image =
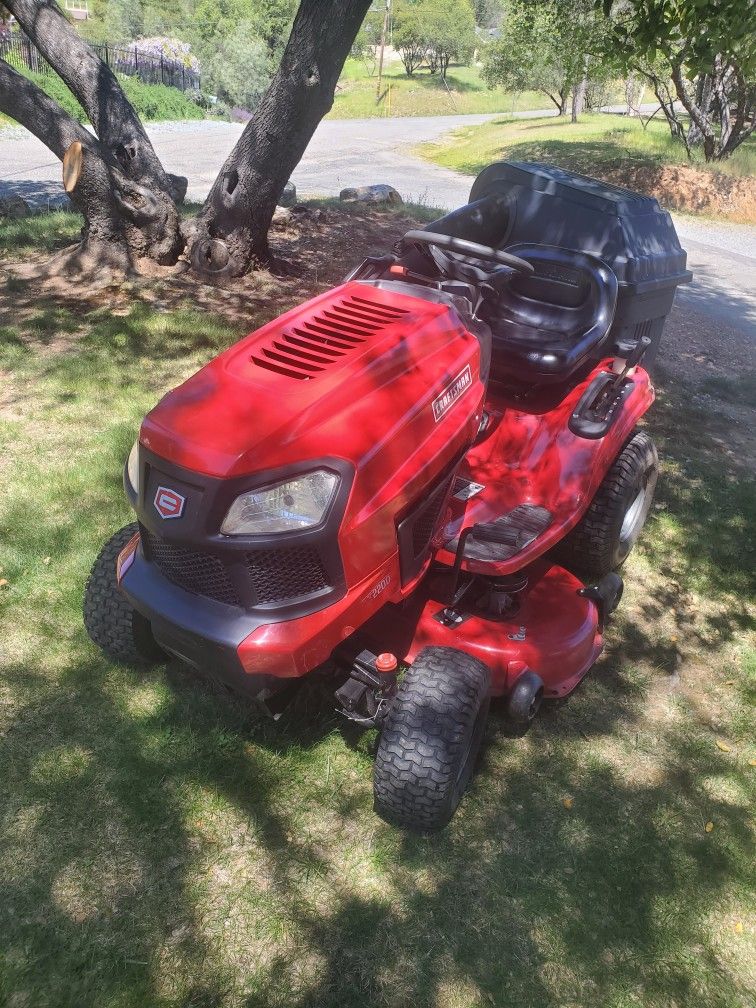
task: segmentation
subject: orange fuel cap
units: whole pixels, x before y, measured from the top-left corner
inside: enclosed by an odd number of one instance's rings
[[[396,671],[398,665],[398,661],[395,655],[389,652],[378,655],[375,661],[375,667],[379,673],[390,673]]]

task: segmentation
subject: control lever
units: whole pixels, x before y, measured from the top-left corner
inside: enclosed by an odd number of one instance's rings
[[[624,367],[612,381],[608,383],[597,400],[594,407],[596,412],[606,403],[612,402],[619,393],[628,374],[642,359],[651,344],[651,338],[644,336],[639,339],[626,358]]]
[[[636,366],[644,356],[651,344],[651,339],[647,336],[642,336],[632,349],[625,361],[625,365],[622,371],[617,376],[610,387],[612,393],[618,392],[620,387],[630,370]]]

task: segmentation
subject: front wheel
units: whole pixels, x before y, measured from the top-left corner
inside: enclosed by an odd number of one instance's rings
[[[639,538],[650,510],[658,475],[658,458],[655,446],[650,436],[643,431],[636,431],[619,454],[600,485],[586,513],[554,551],[555,558],[586,580],[599,580],[622,565]]]
[[[159,661],[165,657],[154,640],[149,623],[144,617],[133,608],[119,589],[116,576],[116,561],[121,551],[139,530],[136,522],[119,529],[103,546],[93,566],[86,584],[83,603],[83,618],[85,627],[90,638],[103,652],[112,661],[129,665],[144,665]]]
[[[449,647],[430,647],[424,649],[403,677],[382,729],[376,753],[374,773],[374,806],[377,813],[391,824],[414,832],[427,833],[442,829],[453,816],[472,775],[482,742],[489,708],[490,678],[487,667],[472,656]]]

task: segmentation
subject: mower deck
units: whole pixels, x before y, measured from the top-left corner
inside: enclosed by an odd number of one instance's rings
[[[405,603],[384,607],[363,628],[359,636],[370,643],[376,652],[389,651],[406,663],[412,663],[424,647],[443,646],[461,648],[487,665],[491,674],[491,696],[506,696],[525,669],[537,670],[544,684],[544,696],[558,699],[571,693],[589,671],[603,648],[598,609],[593,601],[579,594],[584,584],[565,569],[543,560],[531,567],[528,585],[515,596],[516,602],[512,609],[496,620],[479,603],[483,588],[475,581],[456,604],[450,606],[451,570],[434,571]]]

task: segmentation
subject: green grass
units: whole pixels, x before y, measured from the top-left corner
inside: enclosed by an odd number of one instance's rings
[[[425,116],[518,111],[548,107],[548,98],[535,92],[514,95],[487,88],[477,67],[451,67],[447,76],[448,90],[438,75],[432,75],[425,69],[417,71],[411,78],[407,78],[402,63],[392,62],[385,65],[380,101],[377,101],[377,76],[369,74],[365,61],[348,59],[336,92],[334,104],[328,117],[338,119],[390,116]]]
[[[223,291],[209,309],[201,287],[183,302],[170,301],[160,284],[137,283],[74,299],[17,283],[0,300],[0,478],[0,642],[0,1003],[17,1008],[346,1008],[352,1006],[471,1008],[745,1008],[754,998],[753,826],[756,659],[748,647],[754,586],[754,489],[744,462],[721,452],[724,417],[695,409],[695,389],[664,379],[649,421],[664,459],[656,512],[627,573],[627,593],[600,665],[569,703],[546,711],[525,738],[509,738],[499,713],[492,718],[482,767],[452,827],[430,840],[403,836],[376,819],[371,808],[371,740],[343,729],[326,690],[311,684],[277,727],[263,720],[245,703],[197,680],[174,663],[142,674],[109,664],[88,642],[79,618],[84,579],[102,540],[131,518],[121,487],[121,468],[143,413],[170,387],[273,310],[289,306],[294,289],[284,281],[263,299],[254,287],[244,292],[244,321],[228,316]],[[56,224],[37,232],[44,250],[76,231],[76,220],[56,215]],[[15,224],[0,224],[0,255],[30,248]]]
[[[70,244],[78,239],[84,219],[77,213],[68,211],[55,211],[50,213],[38,214],[15,220],[4,220],[0,226],[2,241],[0,248],[0,259],[4,256],[16,259],[20,259],[34,252],[51,252]]]
[[[204,119],[204,112],[179,89],[160,84],[146,84],[138,78],[118,74],[118,80],[127,98],[142,120],[150,121]],[[86,113],[60,77],[53,72],[43,73],[32,72],[18,58],[11,60],[14,68],[28,78],[58,103],[70,115],[79,122],[87,122]],[[7,121],[0,114],[0,126]]]
[[[689,164],[683,146],[673,141],[664,122],[652,121],[645,131],[637,120],[605,114],[585,114],[577,124],[549,119],[520,121],[502,118],[481,125],[461,128],[438,141],[423,145],[420,149],[422,154],[436,163],[469,174],[476,174],[492,161],[504,159],[545,161],[570,169],[589,173],[605,166],[648,164]],[[693,162],[696,166],[737,176],[756,176],[756,140],[751,139],[741,146],[729,160],[706,166],[698,150]]]

